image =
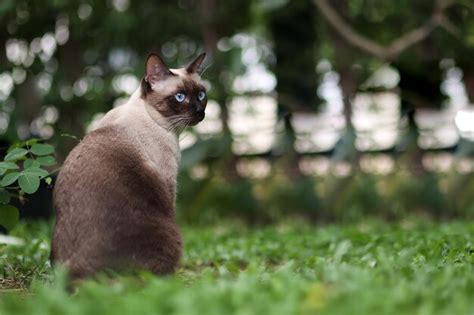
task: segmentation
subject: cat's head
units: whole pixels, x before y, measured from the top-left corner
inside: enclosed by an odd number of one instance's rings
[[[177,69],[169,69],[158,55],[154,54],[149,55],[146,62],[145,75],[141,83],[141,96],[149,106],[167,120],[171,126],[179,126],[194,125],[203,120],[205,116],[205,110],[207,102],[206,88],[200,78],[199,69],[205,57],[205,52],[185,67]]]

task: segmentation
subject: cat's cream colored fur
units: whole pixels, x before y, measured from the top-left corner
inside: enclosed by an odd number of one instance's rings
[[[141,97],[141,92],[139,87],[132,95],[126,103],[118,107],[111,110],[99,121],[94,129],[100,128],[111,125],[118,125],[124,128],[132,137],[136,139],[137,148],[143,155],[145,160],[149,160],[157,170],[165,171],[171,185],[176,186],[175,179],[177,174],[177,170],[181,155],[177,137],[174,132],[169,132],[169,123],[166,118],[160,115],[157,111],[152,109]],[[156,92],[162,94],[167,94],[175,90],[183,79],[190,79],[196,82],[201,82],[199,75],[193,73],[189,75],[183,67],[182,69],[170,69],[171,72],[177,75],[151,85],[152,89]],[[172,149],[168,151],[162,151],[164,145]]]
[[[143,156],[143,160],[150,162],[150,166],[158,172],[167,180],[167,185],[173,188],[173,193],[175,193],[177,171],[181,155],[179,147],[177,134],[168,130],[169,124],[165,117],[161,116],[158,112],[152,109],[140,96],[140,89],[137,89],[126,103],[109,111],[98,123],[96,129],[108,126],[118,126],[124,130],[131,138],[135,139],[136,149]],[[162,148],[170,148],[165,150]]]

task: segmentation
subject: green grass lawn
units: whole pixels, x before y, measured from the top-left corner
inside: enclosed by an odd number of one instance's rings
[[[66,290],[64,277],[60,271],[52,271],[48,264],[50,224],[23,224],[11,233],[27,241],[24,246],[0,245],[0,265],[3,271],[0,296],[0,315],[27,314],[206,314],[408,314],[474,314],[474,224],[458,222],[440,224],[418,221],[394,225],[376,222],[354,225],[309,226],[297,222],[253,229],[233,223],[227,223],[217,227],[184,227],[185,251],[181,269],[175,276],[160,278],[147,274],[124,277],[102,277],[81,283],[72,295]]]

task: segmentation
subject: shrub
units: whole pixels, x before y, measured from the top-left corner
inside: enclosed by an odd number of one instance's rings
[[[9,230],[13,228],[17,223],[19,219],[19,210],[11,204],[12,198],[17,198],[22,202],[26,199],[28,195],[34,194],[39,188],[41,181],[51,184],[52,181],[50,172],[43,168],[57,164],[53,154],[55,150],[53,146],[46,144],[40,143],[38,139],[33,139],[15,144],[9,148],[4,158],[0,163],[0,225]]]

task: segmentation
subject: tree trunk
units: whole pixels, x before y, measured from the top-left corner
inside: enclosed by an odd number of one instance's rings
[[[408,168],[413,175],[417,176],[427,173],[422,162],[423,152],[418,145],[418,139],[419,133],[415,118],[416,109],[423,108],[440,108],[442,102],[444,97],[441,93],[440,89],[442,74],[439,65],[439,60],[431,60],[423,63],[423,65],[414,66],[410,63],[405,65],[404,63],[393,64],[398,69],[400,77],[399,87],[401,92],[401,116],[406,115],[408,123],[408,134],[406,140],[406,150],[405,155]]]
[[[294,130],[291,124],[291,112],[315,110],[320,102],[316,93],[318,81],[318,77],[315,71],[316,65],[316,59],[315,44],[317,40],[316,25],[314,7],[309,0],[300,1],[291,1],[280,9],[273,11],[269,17],[270,30],[273,38],[276,61],[274,72],[277,78],[278,110],[279,117],[283,122],[285,127],[283,141],[283,166],[289,178],[302,176],[298,166],[299,157],[294,148],[295,137]]]
[[[346,129],[343,142],[341,145],[346,146],[339,151],[345,153],[340,156],[336,157],[340,160],[344,160],[350,162],[354,170],[359,167],[359,154],[355,147],[355,130],[352,121],[353,112],[352,105],[353,100],[357,91],[358,83],[352,68],[353,58],[353,49],[339,34],[332,30],[331,31],[330,40],[335,53],[335,68],[340,76],[340,86],[342,91],[344,108],[343,110],[345,121]],[[334,0],[333,4],[336,10],[344,14],[347,10],[348,4],[346,0]]]
[[[229,180],[236,180],[240,177],[237,172],[237,157],[233,154],[231,146],[233,142],[227,140],[233,138],[229,126],[229,117],[228,104],[229,100],[225,92],[226,89],[223,83],[219,78],[220,73],[224,65],[224,59],[222,54],[218,53],[217,48],[217,44],[220,37],[218,32],[219,28],[214,21],[218,4],[216,0],[200,0],[199,13],[201,20],[201,31],[205,49],[209,59],[212,59],[212,65],[206,73],[206,77],[213,78],[215,98],[221,109],[221,113],[220,117],[223,130],[222,129],[224,140],[228,146],[224,151],[226,155],[223,158],[224,162],[222,175]]]

